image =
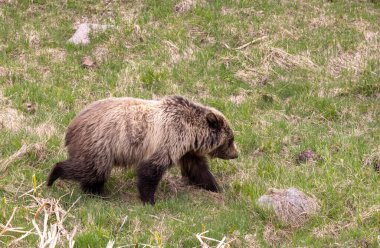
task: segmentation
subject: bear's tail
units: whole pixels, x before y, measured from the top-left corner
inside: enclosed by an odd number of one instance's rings
[[[46,185],[50,187],[59,177],[63,178],[65,173],[64,167],[70,162],[67,160],[65,161],[64,161],[56,163],[49,175],[48,176]]]

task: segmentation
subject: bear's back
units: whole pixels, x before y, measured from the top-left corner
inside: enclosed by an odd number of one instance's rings
[[[69,154],[75,156],[84,153],[86,154],[91,153],[110,156],[114,158],[116,164],[132,164],[141,160],[144,156],[144,151],[148,149],[146,140],[147,134],[150,131],[151,117],[158,105],[159,101],[138,99],[125,97],[126,98],[110,98],[94,102],[89,105],[76,116],[69,126],[66,136],[65,141]]]

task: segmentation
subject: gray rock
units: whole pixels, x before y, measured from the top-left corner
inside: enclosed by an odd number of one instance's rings
[[[308,220],[310,216],[315,214],[320,211],[320,206],[316,198],[309,196],[302,192],[294,188],[287,189],[269,189],[266,195],[261,196],[258,200],[257,203],[261,208],[274,210],[277,217],[282,221],[293,226],[297,226],[301,225]]]
[[[103,31],[113,26],[111,25],[105,25],[86,23],[82,23],[77,26],[77,29],[73,36],[68,40],[68,42],[76,44],[88,44],[90,41],[89,37],[89,33],[92,31]]]

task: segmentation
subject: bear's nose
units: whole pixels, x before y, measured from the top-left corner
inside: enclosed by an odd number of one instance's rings
[[[232,156],[232,159],[237,159],[238,158],[238,154],[236,154]]]
[[[231,155],[230,154],[229,159],[234,159],[238,158],[238,153],[235,153]]]

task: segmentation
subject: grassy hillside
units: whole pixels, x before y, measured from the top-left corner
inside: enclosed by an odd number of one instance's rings
[[[70,238],[75,241],[75,247],[105,247],[114,243],[114,247],[200,247],[196,234],[207,230],[206,237],[227,242],[230,247],[265,247],[269,246],[300,247],[378,247],[380,237],[380,3],[376,1],[319,1],[186,0],[182,1],[130,0],[90,1],[6,0],[0,3],[0,246],[35,247],[41,243],[36,226],[43,232],[44,219],[49,230],[59,230],[60,244],[68,247]],[[106,185],[108,194],[102,198],[83,194],[76,183],[60,180],[51,188],[46,188],[44,182],[54,163],[66,158],[63,142],[65,130],[70,121],[84,106],[93,101],[112,96],[127,96],[151,99],[171,94],[179,94],[219,109],[231,122],[241,154],[236,161],[211,160],[211,168],[224,191],[216,195],[187,185],[182,182],[178,168],[171,169],[158,188],[155,207],[142,205],[138,197],[134,171],[115,170]],[[292,227],[278,221],[272,213],[260,210],[255,203],[270,188],[294,187],[318,197],[321,207],[320,213],[300,227]],[[109,29],[91,34],[89,45],[74,45],[66,42],[75,32],[75,25],[84,22],[113,25]],[[303,150],[313,150],[322,159],[297,164],[297,158]],[[91,67],[82,65],[85,56],[97,64]],[[216,246],[219,242],[203,239],[210,246]]]

